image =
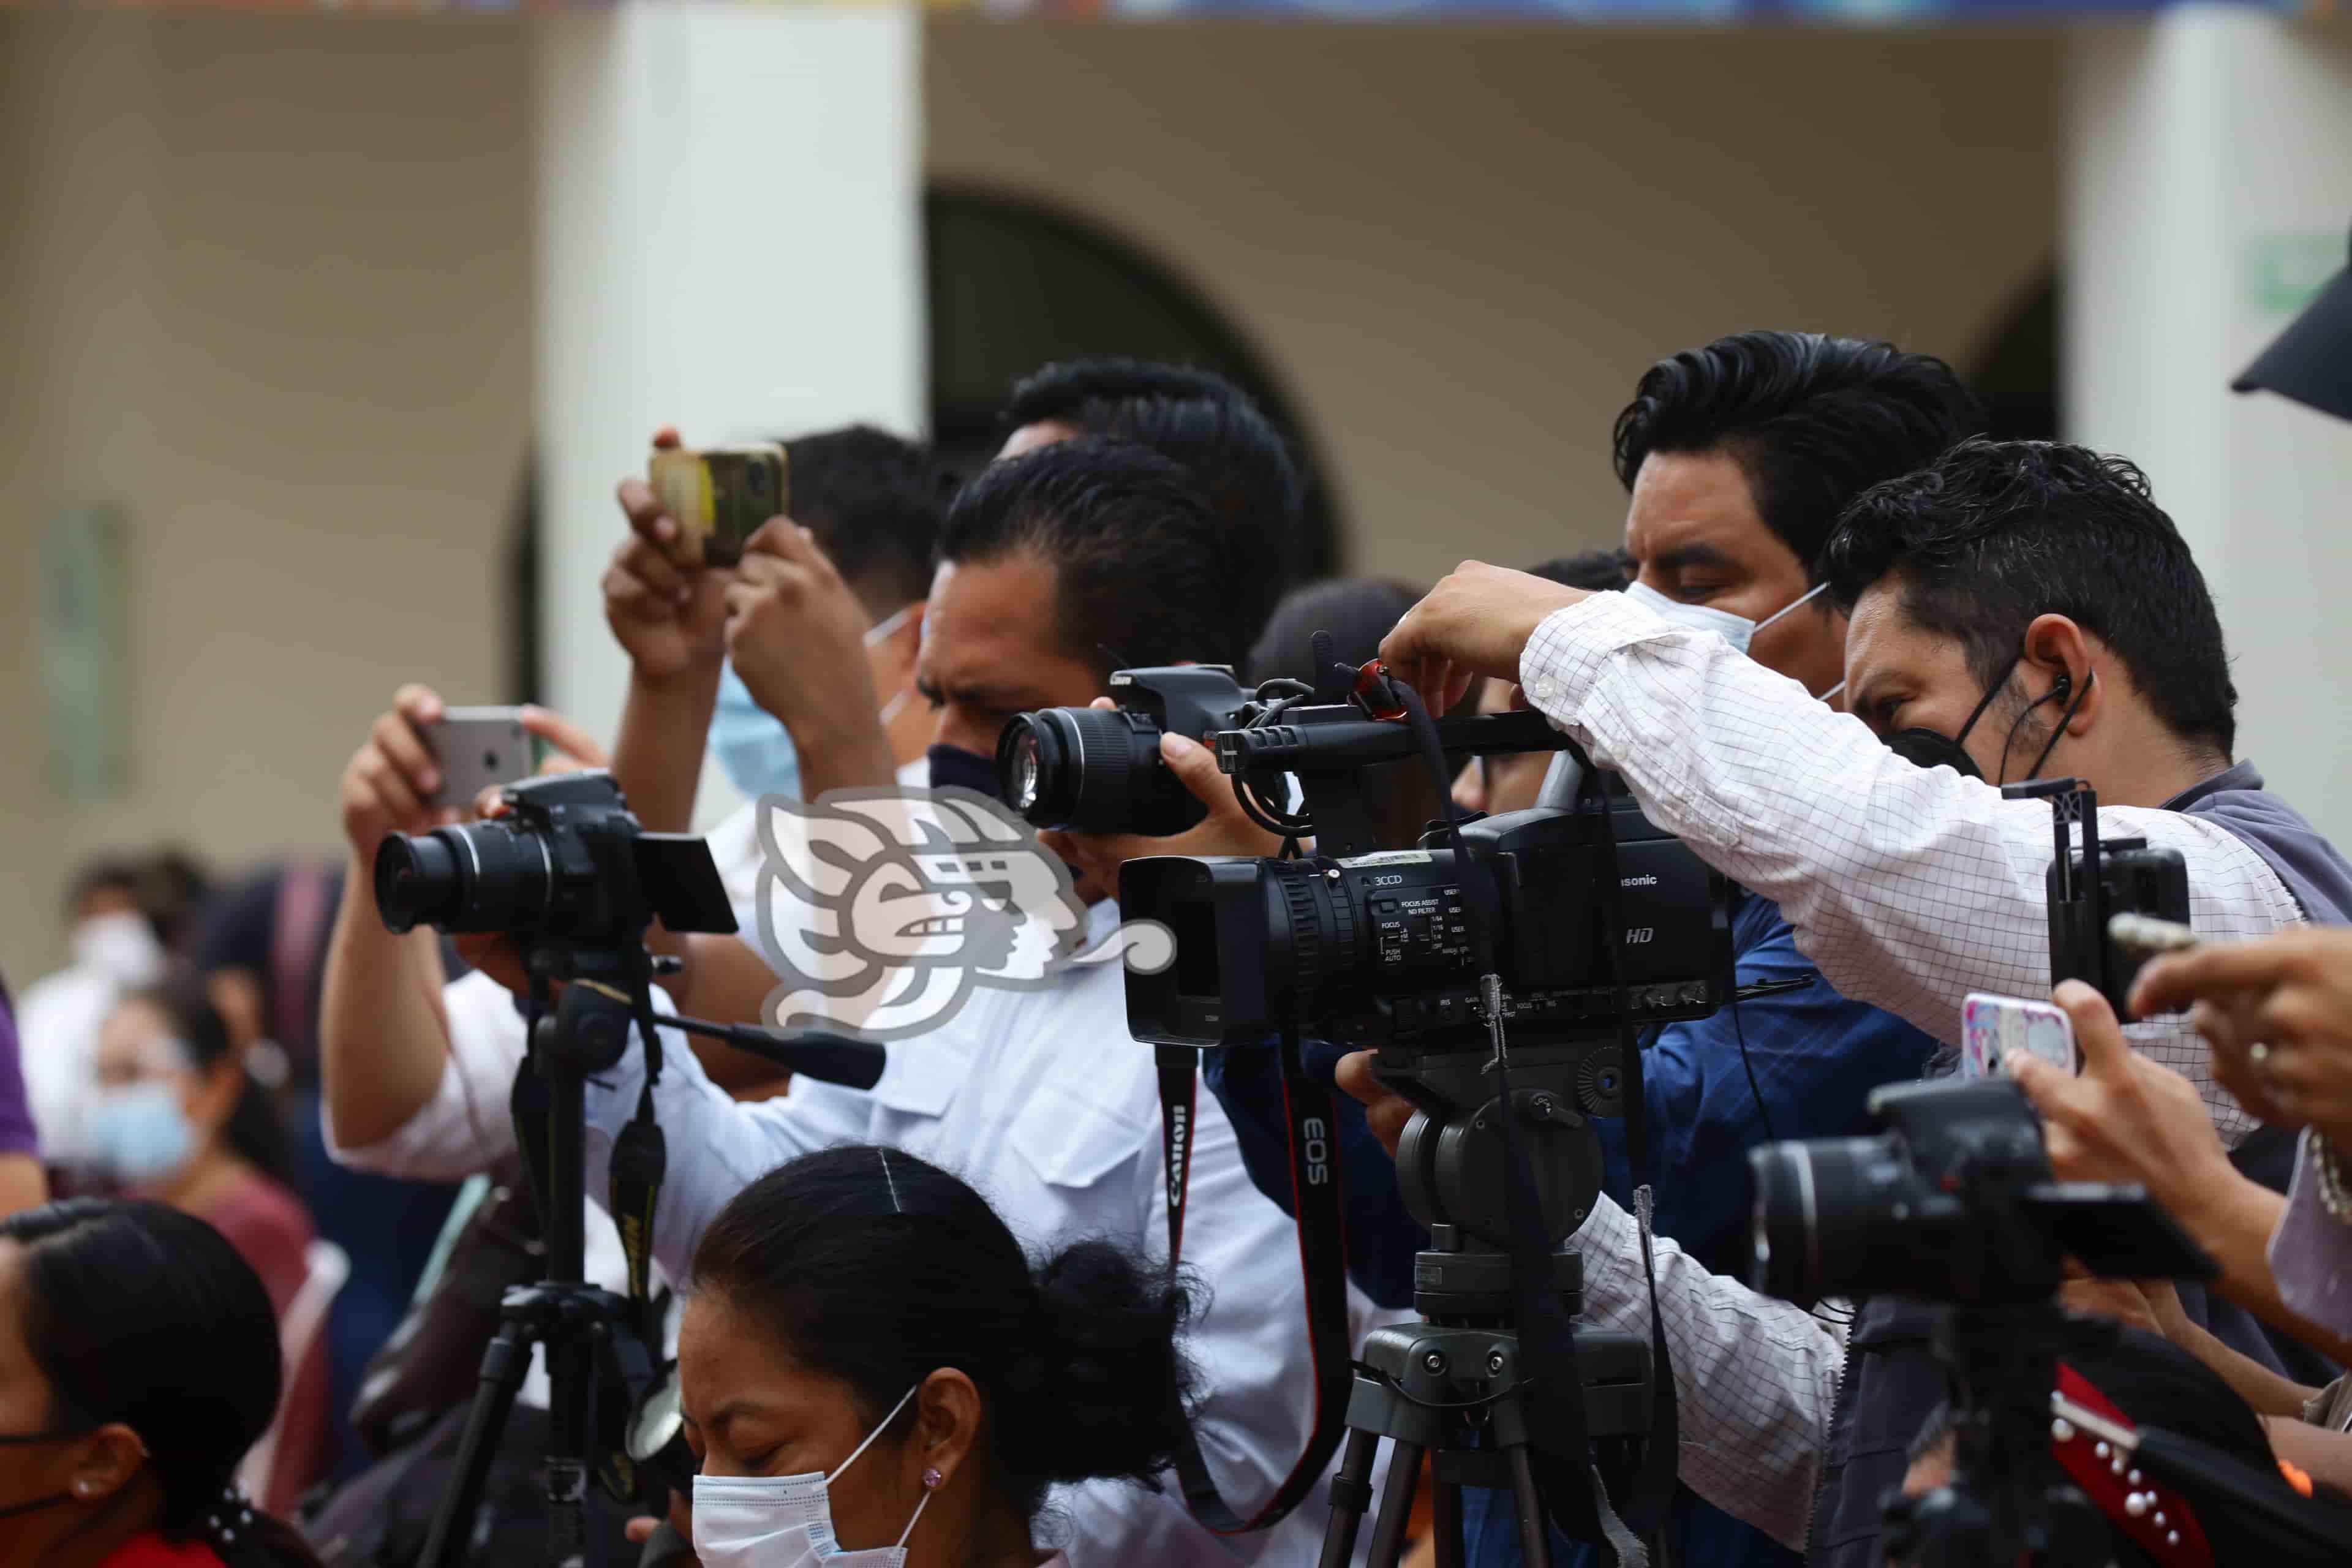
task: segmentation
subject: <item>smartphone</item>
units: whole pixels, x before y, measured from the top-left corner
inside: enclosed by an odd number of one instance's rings
[[[2110,941],[2125,952],[2144,960],[2166,953],[2187,951],[2198,947],[2200,940],[2189,926],[2174,921],[2135,913],[2123,913],[2111,918],[2106,931]]]
[[[2003,1060],[2012,1050],[2034,1056],[2071,1074],[2079,1069],[2078,1054],[2071,1020],[2063,1011],[2051,1003],[1975,993],[1963,999],[1961,1066],[1964,1078],[1977,1079],[2001,1072]]]
[[[733,565],[740,561],[744,542],[768,520],[789,511],[785,448],[773,443],[697,450],[657,447],[651,455],[648,481],[679,531],[666,549],[673,562],[685,569]]]
[[[537,765],[530,735],[522,725],[519,707],[460,707],[446,709],[441,721],[423,727],[421,733],[442,772],[442,784],[426,804],[438,807],[467,808],[486,788],[528,778]]]

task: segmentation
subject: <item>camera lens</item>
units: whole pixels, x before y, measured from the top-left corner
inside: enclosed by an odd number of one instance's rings
[[[437,923],[458,897],[459,884],[455,849],[438,832],[424,835],[390,835],[381,843],[373,863],[373,887],[379,912],[388,930],[404,933],[419,922]]]
[[[1015,716],[1000,734],[996,761],[1003,796],[1030,825],[1038,828],[1161,835],[1181,831],[1201,819],[1202,808],[1159,763],[1160,728],[1149,716],[1125,710],[1056,708]]]
[[[553,882],[553,862],[548,845],[536,832],[502,822],[483,822],[436,829],[427,835],[389,835],[379,847],[373,869],[378,910],[388,929],[402,933],[423,922],[454,933],[538,929],[547,913]]]
[[[1762,1293],[1806,1303],[1829,1296],[1907,1289],[1939,1271],[1932,1202],[1891,1137],[1788,1141],[1754,1149],[1748,1156],[1754,1179],[1754,1258],[1749,1282]]]

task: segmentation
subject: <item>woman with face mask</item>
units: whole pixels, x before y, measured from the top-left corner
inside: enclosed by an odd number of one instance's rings
[[[827,1149],[781,1166],[736,1196],[703,1236],[677,1350],[687,1437],[702,1462],[693,1487],[691,1535],[701,1568],[1067,1568],[1064,1557],[1039,1545],[1032,1525],[1055,1483],[1149,1479],[1166,1467],[1181,1438],[1185,1371],[1177,1342],[1188,1302],[1161,1272],[1104,1242],[1082,1242],[1034,1267],[989,1205],[959,1179],[898,1150],[865,1145]]]
[[[308,1212],[281,1181],[286,1157],[283,1131],[265,1096],[248,1079],[225,1022],[196,979],[184,974],[122,997],[101,1026],[97,1064],[98,1095],[83,1123],[87,1154],[117,1191],[162,1202],[207,1223],[225,1236],[264,1282],[276,1312],[284,1312],[307,1276],[314,1228]],[[264,1503],[286,1510],[317,1476],[323,1454],[327,1393],[322,1342],[296,1381]]]
[[[234,1468],[270,1422],[280,1390],[280,1347],[269,1298],[254,1271],[215,1229],[163,1204],[80,1199],[41,1206],[0,1220],[0,1561],[17,1568],[319,1568],[293,1531],[232,1489]]]

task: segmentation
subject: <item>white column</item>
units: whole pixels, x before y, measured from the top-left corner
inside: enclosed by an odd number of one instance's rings
[[[2062,160],[2062,232],[2066,284],[2064,405],[2069,438],[2130,456],[2149,472],[2158,500],[2179,523],[2217,595],[2241,698],[2239,754],[2259,762],[2272,785],[2340,842],[2352,842],[2352,641],[2345,633],[2352,588],[2352,426],[2269,395],[2235,395],[2227,385],[2345,257],[2352,218],[2352,44],[2344,32],[2250,8],[2200,5],[2161,11],[2147,24],[2085,32],[2073,45]]]
[[[538,19],[534,44],[538,173],[536,407],[543,511],[542,611],[549,678],[543,699],[608,737],[618,719],[627,667],[603,622],[597,582],[623,526],[612,495],[620,476],[643,470],[651,432],[673,422],[697,445],[791,435],[860,420],[919,435],[927,405],[921,246],[920,18],[907,4],[844,9],[636,3]]]

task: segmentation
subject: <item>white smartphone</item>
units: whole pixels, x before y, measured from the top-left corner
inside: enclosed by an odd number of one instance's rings
[[[2072,1075],[2080,1066],[2071,1020],[2063,1011],[2051,1003],[1983,994],[1971,994],[1963,1000],[1961,1064],[1963,1077],[1976,1079],[2004,1071],[2003,1060],[2012,1051],[2032,1055]]]
[[[427,804],[464,810],[487,788],[528,778],[536,767],[531,737],[521,722],[520,708],[511,707],[461,707],[446,709],[440,722],[424,727],[420,732],[442,770],[442,784]]]

